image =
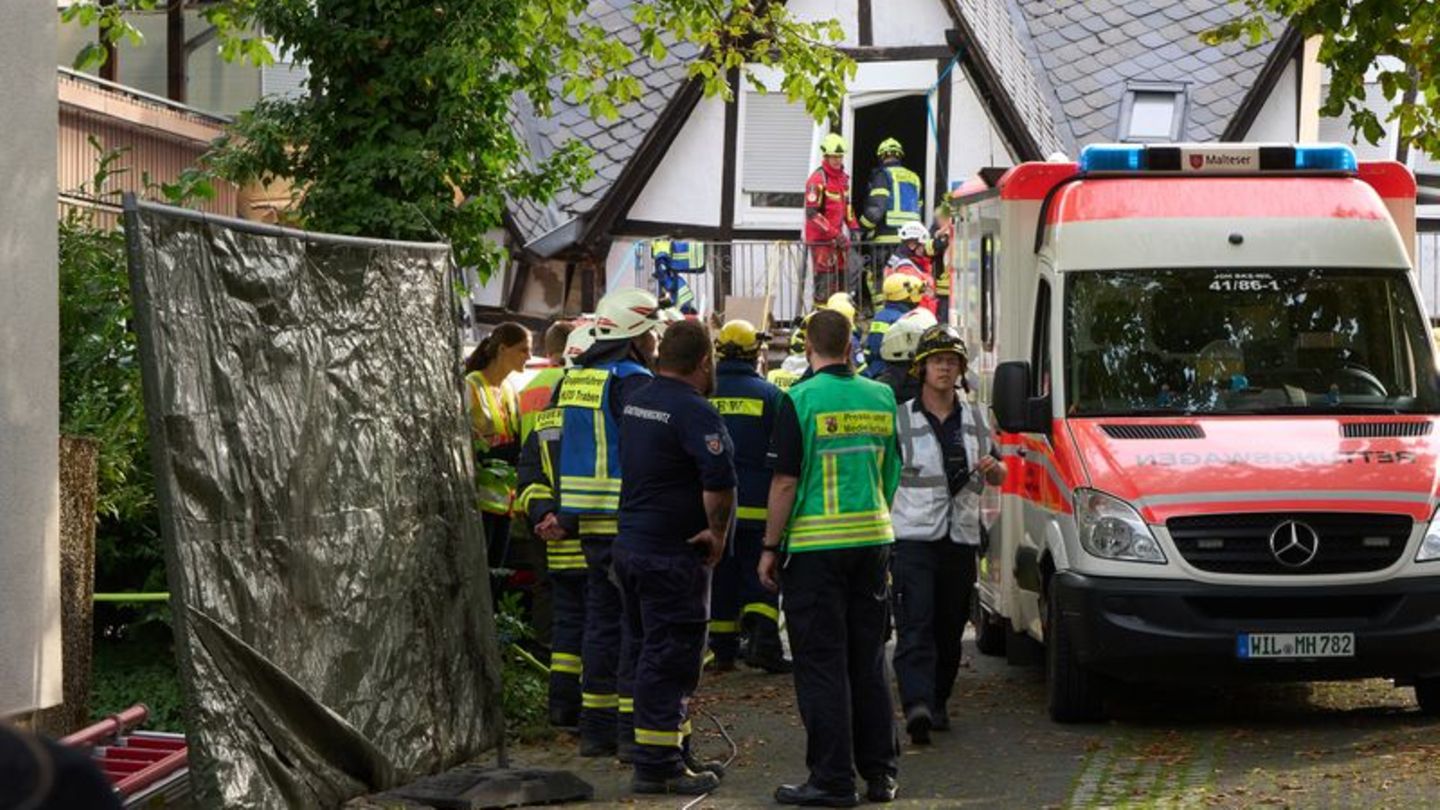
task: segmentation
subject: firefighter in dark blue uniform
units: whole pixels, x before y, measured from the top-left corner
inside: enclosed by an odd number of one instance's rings
[[[757,362],[765,337],[747,320],[731,320],[723,326],[715,343],[719,359],[715,392],[711,400],[723,418],[736,447],[738,486],[737,528],[734,544],[715,570],[711,606],[710,647],[722,669],[742,652],[746,664],[774,673],[790,672],[790,662],[785,660],[778,630],[778,598],[761,585],[757,576],[771,475],[766,456],[781,391],[758,374]]]
[[[689,756],[687,705],[699,678],[706,641],[712,567],[721,559],[733,524],[736,498],[734,448],[721,416],[705,398],[714,387],[714,362],[708,330],[698,322],[685,321],[668,326],[660,347],[657,379],[628,400],[621,421],[620,459],[624,472],[618,535],[613,549],[614,569],[624,603],[624,621],[630,638],[639,640],[633,687],[634,713],[633,792],[702,795],[718,786],[723,767],[699,764]]]
[[[581,756],[609,756],[617,753],[620,744],[632,739],[627,718],[620,718],[622,703],[617,681],[622,642],[621,597],[612,577],[612,544],[617,531],[622,478],[619,419],[626,402],[653,379],[649,368],[655,345],[659,306],[653,294],[632,288],[607,295],[597,306],[594,330],[595,344],[576,360],[576,365],[556,388],[552,405],[561,412],[561,433],[555,452],[558,483],[558,519],[576,519],[587,567],[586,608],[582,653],[580,732]]]

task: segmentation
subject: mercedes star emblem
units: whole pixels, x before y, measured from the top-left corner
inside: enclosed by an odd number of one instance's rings
[[[1269,536],[1269,544],[1272,554],[1279,563],[1289,568],[1300,568],[1312,562],[1318,553],[1319,545],[1319,535],[1310,525],[1297,521],[1291,520],[1279,524]]]

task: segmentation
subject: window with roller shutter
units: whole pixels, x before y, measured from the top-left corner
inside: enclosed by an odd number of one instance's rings
[[[803,189],[810,170],[814,122],[801,104],[791,104],[782,93],[760,93],[746,90],[744,101],[741,144],[742,160],[741,192],[745,203],[754,208],[799,209],[803,207]]]

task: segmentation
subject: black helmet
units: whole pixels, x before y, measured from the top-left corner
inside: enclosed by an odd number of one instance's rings
[[[947,352],[957,354],[962,361],[968,361],[968,351],[964,342],[954,327],[944,324],[940,324],[927,329],[919,338],[911,371],[915,376],[919,376],[926,358],[933,355]]]

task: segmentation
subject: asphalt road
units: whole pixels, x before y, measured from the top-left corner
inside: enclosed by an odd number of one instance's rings
[[[980,657],[967,639],[970,667],[962,671],[951,709],[955,731],[935,734],[933,746],[904,748],[900,766],[901,798],[896,808],[1266,807],[1395,808],[1440,807],[1440,720],[1421,717],[1410,692],[1383,681],[1200,689],[1162,686],[1128,689],[1112,696],[1108,707],[1113,719],[1100,725],[1059,726],[1045,716],[1043,678],[1038,668],[1007,665],[1004,660]],[[770,796],[778,783],[804,779],[804,744],[789,677],[742,671],[706,676],[696,705],[722,721],[738,745],[738,754],[721,788],[695,808],[777,807]],[[514,765],[570,768],[596,786],[598,805],[681,809],[687,799],[636,799],[627,793],[629,770],[618,763],[577,758],[572,738],[562,736],[511,750]],[[707,758],[723,758],[730,749],[708,718],[696,713],[698,747]]]

